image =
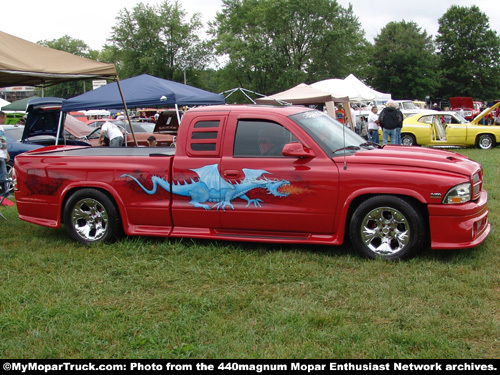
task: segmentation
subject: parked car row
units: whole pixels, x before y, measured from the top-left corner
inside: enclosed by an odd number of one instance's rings
[[[483,149],[490,149],[500,143],[500,127],[496,126],[482,125],[479,123],[482,118],[486,116],[500,105],[500,101],[493,106],[482,112],[470,122],[454,111],[429,111],[420,113],[406,118],[403,122],[403,126],[401,133],[402,144],[410,146],[414,145],[427,146],[441,146],[477,147]]]
[[[95,120],[86,124],[70,114],[64,114],[64,132],[58,135],[59,119],[61,115],[61,107],[62,99],[58,98],[48,98],[44,100],[41,98],[30,102],[27,112],[26,126],[22,139],[25,142],[49,145],[55,144],[56,137],[59,137],[58,144],[90,146],[102,146],[99,144],[100,128],[104,122],[109,121],[114,123],[123,129],[126,135],[125,139],[124,146],[135,146],[134,135],[138,146],[147,146],[147,139],[152,135],[154,135],[159,146],[169,146],[173,140],[173,135],[167,134],[157,133],[155,129],[155,124],[135,122],[131,123],[133,131],[133,135],[129,123],[124,121],[104,119]]]
[[[9,124],[3,125],[6,135],[10,160],[7,164],[7,169],[10,177],[16,155],[24,152],[55,144],[61,111],[61,105],[62,99],[56,98],[40,98],[30,101],[26,114],[26,125],[15,125]],[[87,146],[99,147],[100,126],[106,121],[111,121],[123,129],[126,135],[124,142],[127,147],[135,146],[134,137],[128,121],[101,119],[92,121],[87,124],[70,114],[65,114],[64,119],[64,126],[58,144]],[[164,111],[157,124],[144,122],[135,122],[131,123],[138,146],[148,146],[147,139],[152,135],[156,136],[157,146],[168,146],[172,145],[178,126],[177,118],[174,111]]]
[[[480,124],[481,119],[487,116],[500,106],[500,101],[491,107],[478,114],[471,122],[455,111],[447,111],[423,110],[418,113],[405,117],[401,134],[402,144],[408,146],[451,147],[477,147],[483,149],[489,149],[500,144],[500,126],[484,125]],[[366,137],[366,119],[369,113],[368,111],[361,111],[356,114],[357,133]],[[382,139],[382,131],[380,128],[379,133],[380,139]],[[363,120],[365,122],[362,127]]]

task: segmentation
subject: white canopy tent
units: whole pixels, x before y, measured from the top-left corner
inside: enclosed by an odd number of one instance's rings
[[[345,78],[344,81],[356,88],[361,94],[366,92],[370,94],[367,95],[374,95],[374,99],[370,100],[381,101],[385,102],[392,99],[391,94],[387,93],[383,93],[375,90],[365,84],[355,76],[351,74]]]
[[[348,96],[350,102],[377,101],[386,101],[391,99],[391,94],[387,94],[376,91],[365,84],[352,74],[344,79],[338,79],[336,78],[324,80],[311,84],[311,87],[330,93],[335,96]]]
[[[256,99],[256,102],[260,104],[277,104],[284,105],[288,104],[305,105],[325,105],[327,109],[328,114],[334,118],[336,118],[335,113],[335,102],[339,102],[344,103],[345,107],[349,108],[349,97],[345,95],[335,95],[318,89],[304,83],[302,83],[288,90],[261,98]],[[348,110],[346,113],[352,128],[354,124],[351,114]]]

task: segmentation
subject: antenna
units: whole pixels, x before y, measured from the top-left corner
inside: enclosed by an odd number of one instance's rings
[[[344,157],[344,170],[348,169],[347,168],[346,157],[346,149],[345,132],[345,124],[342,124],[343,128],[343,143],[344,151],[343,149]]]

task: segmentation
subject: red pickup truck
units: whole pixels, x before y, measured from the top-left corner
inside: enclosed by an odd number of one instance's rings
[[[228,105],[204,107],[189,110],[182,119],[175,148],[128,148],[52,146],[19,155],[15,161],[15,191],[19,217],[31,223],[56,228],[63,223],[72,238],[83,243],[114,240],[123,230],[128,235],[204,238],[222,240],[340,245],[350,238],[352,247],[365,256],[392,259],[407,258],[429,246],[433,249],[455,249],[475,247],[486,239],[490,231],[488,219],[487,192],[483,188],[483,177],[481,165],[459,154],[420,147],[390,146],[381,147],[365,140],[324,113],[299,106],[277,107]]]

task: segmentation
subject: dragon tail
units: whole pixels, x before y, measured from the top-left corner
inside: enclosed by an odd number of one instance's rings
[[[162,179],[154,175],[151,179],[153,186],[151,189],[148,189],[141,184],[136,178],[128,174],[124,174],[119,177],[125,178],[123,177],[128,177],[135,181],[144,192],[150,195],[156,194],[158,185],[159,185],[164,189],[169,192],[170,192],[170,187],[168,183]]]

